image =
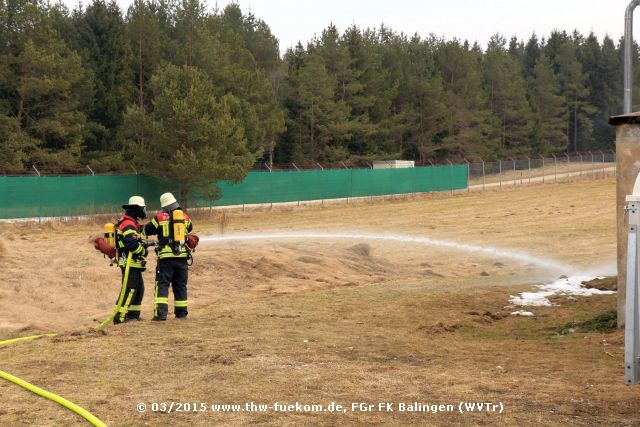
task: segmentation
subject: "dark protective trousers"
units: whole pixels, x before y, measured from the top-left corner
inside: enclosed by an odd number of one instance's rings
[[[130,268],[123,301],[122,305],[113,320],[114,324],[121,323],[128,320],[135,320],[139,319],[142,306],[142,302],[144,294],[144,285],[142,273],[145,269],[135,268]],[[122,280],[124,280],[125,267],[121,267],[122,276]],[[118,300],[116,300],[117,305]]]
[[[156,285],[154,299],[154,318],[160,320],[166,319],[168,312],[168,302],[169,286],[171,285],[174,297],[174,313],[177,318],[185,318],[188,314],[187,284],[188,280],[188,267],[186,258],[164,258],[158,260],[158,265],[156,273]]]

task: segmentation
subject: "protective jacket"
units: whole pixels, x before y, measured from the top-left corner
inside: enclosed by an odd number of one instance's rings
[[[159,259],[172,258],[188,258],[189,254],[186,247],[178,245],[172,238],[173,223],[171,213],[161,212],[154,217],[150,222],[146,224],[143,231],[145,236],[157,235],[158,241],[158,247],[157,251]],[[193,228],[191,221],[188,215],[184,212],[184,220],[187,233],[191,232]]]
[[[118,265],[125,268],[125,263],[129,252],[132,252],[132,257],[131,268],[145,269],[144,257],[147,251],[139,240],[142,227],[138,222],[136,218],[125,213],[116,225],[116,245],[118,252]]]

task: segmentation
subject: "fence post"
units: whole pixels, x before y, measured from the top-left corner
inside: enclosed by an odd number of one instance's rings
[[[350,169],[350,189],[349,193],[353,198],[353,176],[354,168]],[[349,201],[349,199],[347,199],[347,204]]]
[[[270,209],[273,210],[273,175],[271,174],[269,174],[270,192]],[[298,200],[298,204],[299,206],[299,202]]]
[[[324,200],[326,196],[326,176],[324,173],[324,168],[318,163],[317,163],[320,168],[321,168],[322,184],[322,195],[321,206],[324,207]]]
[[[541,153],[540,155],[542,162],[542,182],[544,185],[545,181],[545,177],[546,173],[545,168],[545,160],[543,155]]]
[[[38,179],[39,198],[38,209],[38,222],[40,223],[42,220],[42,180]],[[32,167],[40,179],[41,175],[34,162],[32,165]]]
[[[482,163],[482,182],[483,182],[482,187],[483,193],[485,190],[486,179],[485,176],[485,162],[481,157],[480,159]]]
[[[349,204],[349,197],[350,193],[348,193],[347,192],[346,203]],[[340,162],[343,167],[345,168],[343,169],[348,169],[344,162],[340,161],[342,162]]]
[[[501,190],[502,186],[502,161],[503,160],[499,159],[499,187]]]
[[[96,195],[97,197],[95,185],[95,180],[92,180],[92,188],[93,198],[91,207],[89,211],[92,214],[96,214]],[[93,178],[96,175],[88,163],[87,165],[86,163],[86,167],[91,173]]]
[[[615,150],[609,150],[612,152],[613,156],[614,172],[614,176],[616,176],[617,172],[617,156]]]
[[[453,189],[451,181],[452,165],[453,165],[451,161],[448,158],[447,161],[448,162],[450,167],[448,168],[449,186],[451,187],[450,190],[450,194],[453,195]]]
[[[511,159],[513,163],[514,181],[514,189],[517,184],[516,169],[516,163],[514,158],[509,157],[510,161]]]
[[[582,153],[578,153],[580,161],[580,167],[579,176],[582,177],[584,167]]]
[[[467,189],[469,193],[470,191],[470,163],[467,159],[463,157],[463,158],[467,164]]]
[[[552,155],[554,159],[554,182],[557,183],[557,159],[556,155],[552,153]]]
[[[567,151],[565,154],[565,155],[567,158],[567,170],[569,174],[569,172],[570,157]]]
[[[602,157],[602,169],[603,179],[605,176],[605,159],[604,152],[602,150],[598,150]]]
[[[596,179],[595,178],[595,174],[594,161],[594,156],[592,151],[588,151],[588,152],[591,156],[591,172],[592,178]]]
[[[531,160],[529,156],[527,155],[526,155],[528,162],[529,181],[529,185],[531,185],[531,177],[532,173],[531,168]]]

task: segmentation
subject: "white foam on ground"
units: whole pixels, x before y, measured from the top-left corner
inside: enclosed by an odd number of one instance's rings
[[[609,291],[590,288],[586,288],[581,284],[602,277],[582,276],[573,276],[559,279],[551,283],[537,286],[541,291],[535,292],[524,292],[517,296],[511,296],[510,303],[515,306],[554,306],[548,298],[555,295],[580,296],[585,296],[609,294],[615,293],[615,291]]]
[[[529,317],[534,316],[534,313],[527,311],[522,310],[518,310],[511,313],[511,315],[522,316]]]

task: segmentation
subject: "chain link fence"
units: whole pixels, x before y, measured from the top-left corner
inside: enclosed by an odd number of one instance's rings
[[[614,151],[594,151],[596,152],[555,154],[550,157],[539,156],[533,157],[500,159],[496,161],[486,162],[480,159],[468,163],[468,171],[469,191],[493,188],[500,188],[507,186],[527,185],[535,183],[551,183],[588,178],[594,179],[615,176],[616,156]]]

